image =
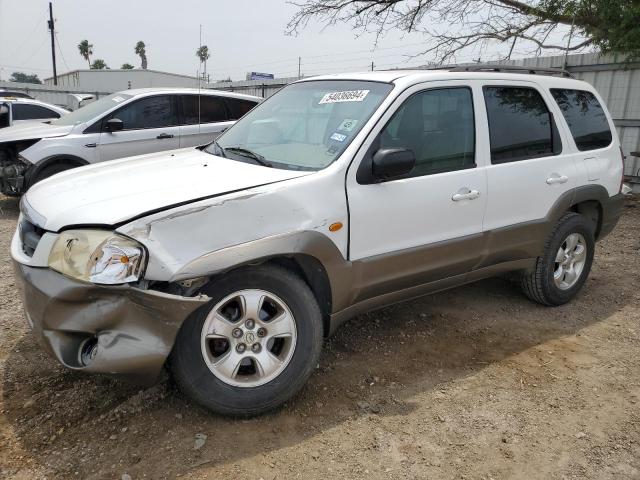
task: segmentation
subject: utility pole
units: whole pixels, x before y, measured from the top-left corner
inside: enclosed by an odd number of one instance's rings
[[[298,78],[301,78],[301,57],[299,57],[298,66]]]
[[[373,60],[371,63],[371,71],[374,71],[374,67],[375,67]]]
[[[51,43],[51,49],[53,68],[53,75],[54,85],[58,85],[55,52],[55,47],[54,26],[54,22],[52,10],[52,4],[53,3],[49,2],[49,14],[50,14],[48,22],[48,27],[50,31]]]

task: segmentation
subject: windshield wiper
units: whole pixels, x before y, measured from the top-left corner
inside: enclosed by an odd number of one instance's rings
[[[226,149],[222,149],[224,153],[224,151],[230,151],[238,154],[245,157],[250,158],[260,165],[267,167],[273,167],[273,165],[266,161],[265,157],[251,150],[239,146],[237,147],[227,147]]]
[[[219,154],[222,157],[226,157],[224,149],[218,144],[217,140],[213,140],[213,142],[209,145],[205,146],[204,149],[209,153],[211,153],[215,155]],[[208,146],[213,145],[217,150],[217,152],[209,152],[208,151]]]

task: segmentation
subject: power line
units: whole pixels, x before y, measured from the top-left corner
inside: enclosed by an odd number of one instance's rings
[[[64,64],[67,69],[67,71],[70,71],[71,69],[68,65],[66,61],[60,45],[58,36],[58,32],[55,32],[55,38],[56,44],[57,46]]]

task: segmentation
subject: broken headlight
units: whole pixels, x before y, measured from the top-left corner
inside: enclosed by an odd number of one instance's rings
[[[138,281],[141,277],[146,263],[146,250],[141,244],[127,237],[102,230],[70,230],[61,233],[56,240],[50,253],[48,263],[50,268],[72,278],[98,284],[120,284]]]

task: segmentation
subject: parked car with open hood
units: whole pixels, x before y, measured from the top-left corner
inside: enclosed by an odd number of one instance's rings
[[[7,195],[20,195],[34,184],[57,173],[80,166],[153,152],[205,145],[209,143],[261,100],[257,97],[211,90],[185,89],[150,88],[119,92],[102,98],[48,123],[18,125],[0,130],[0,193]]]
[[[236,415],[254,415],[281,405],[302,387],[317,365],[324,338],[353,314],[507,272],[519,274],[525,295],[546,306],[562,305],[577,296],[589,273],[597,241],[614,229],[622,209],[622,163],[620,146],[613,123],[596,91],[585,82],[543,74],[493,72],[478,70],[400,71],[337,75],[302,80],[288,86],[259,105],[208,147],[145,155],[66,172],[36,184],[22,199],[20,221],[10,249],[23,290],[26,318],[45,350],[65,366],[78,371],[119,374],[152,383],[167,362],[180,388],[212,411]]]

